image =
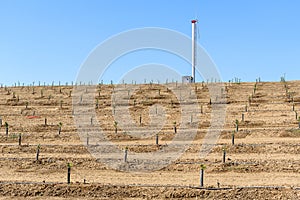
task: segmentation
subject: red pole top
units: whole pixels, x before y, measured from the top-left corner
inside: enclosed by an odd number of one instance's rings
[[[191,23],[196,23],[198,21],[196,20],[191,20]]]

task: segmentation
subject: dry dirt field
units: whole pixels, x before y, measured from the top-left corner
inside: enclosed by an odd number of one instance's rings
[[[289,82],[227,83],[221,93],[223,100],[219,97],[210,98],[207,83],[190,84],[196,94],[189,102],[184,101],[188,95],[181,84],[172,83],[159,85],[155,84],[132,85],[128,84],[112,85],[97,85],[95,90],[88,86],[84,89],[75,89],[71,86],[16,86],[0,88],[0,115],[2,122],[0,133],[0,199],[101,199],[300,199],[300,130],[297,118],[300,113],[300,81]],[[123,172],[132,167],[135,161],[131,156],[130,152],[141,153],[158,151],[170,146],[176,136],[194,131],[196,135],[192,143],[182,155],[160,170],[139,172]],[[107,164],[102,162],[90,153],[89,148],[97,148],[101,141],[93,138],[93,134],[79,137],[78,129],[93,130],[97,126],[101,127],[107,139],[123,153],[127,147],[129,153],[127,161],[110,158],[112,162],[116,162],[120,170],[113,169]],[[221,104],[226,106],[225,122],[220,135],[210,152],[205,158],[200,158],[200,150],[212,120],[217,114],[212,112],[213,106]],[[87,104],[84,97],[93,94],[93,107],[94,117],[83,109]],[[87,123],[77,126],[74,119],[76,115],[85,116]],[[157,132],[147,137],[137,137],[145,133],[153,127],[160,127]],[[204,164],[204,187],[200,187],[200,164]],[[71,163],[71,183],[67,185],[67,163]],[[116,101],[112,95],[117,91],[121,91],[122,96]],[[239,129],[236,133],[235,121],[239,120]],[[224,148],[226,152],[225,163],[222,161]],[[123,126],[131,117],[133,123]],[[38,161],[36,157],[38,146],[40,151]],[[182,116],[188,116],[188,120],[181,121]],[[187,108],[184,112],[180,109],[183,104]],[[183,95],[178,98],[173,91]],[[235,140],[233,146],[232,139],[233,132]],[[8,133],[6,133],[6,121],[8,125]],[[158,137],[158,145],[156,145],[156,133]],[[61,132],[59,133],[59,123],[61,123]],[[174,133],[174,124],[178,132]],[[113,117],[118,114],[118,121]],[[163,115],[164,121],[158,120]],[[78,105],[75,111],[73,105]],[[125,116],[125,110],[130,114]]]

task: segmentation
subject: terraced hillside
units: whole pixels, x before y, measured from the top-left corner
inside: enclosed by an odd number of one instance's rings
[[[21,199],[30,197],[34,199],[50,198],[57,199],[67,198],[124,199],[128,198],[143,199],[187,198],[226,199],[247,199],[251,198],[266,199],[300,199],[300,132],[298,118],[300,114],[300,81],[287,82],[225,83],[220,92],[221,96],[214,96],[206,83],[191,84],[192,91],[186,89],[184,85],[174,83],[133,85],[129,84],[86,86],[20,86],[0,88],[0,115],[2,122],[0,133],[1,152],[0,161],[0,194],[5,198],[11,196]],[[165,162],[163,168],[153,171],[148,169],[156,169],[157,163],[142,162],[139,166],[139,155],[153,155],[157,152],[167,150],[172,154],[177,151],[174,143],[181,145],[184,138],[195,132],[193,140],[184,153],[168,163],[168,159],[158,160],[158,164]],[[216,143],[210,143],[211,151],[205,158],[201,158],[200,151],[210,129],[218,129],[221,133]],[[205,164],[204,187],[200,187],[200,164]],[[71,184],[67,184],[67,163],[71,163]],[[226,106],[226,114],[214,112],[215,106]],[[116,155],[109,154],[111,144],[117,148]],[[222,126],[214,127],[213,120],[217,121],[224,119]],[[98,138],[100,127],[104,135]],[[125,163],[124,156],[127,148],[128,156]],[[97,150],[105,159],[97,157]],[[223,159],[224,150],[226,152],[225,163]],[[92,109],[90,109],[88,102],[92,102]],[[231,143],[234,134],[234,144]],[[236,126],[238,120],[238,132]],[[134,169],[138,166],[138,172]]]

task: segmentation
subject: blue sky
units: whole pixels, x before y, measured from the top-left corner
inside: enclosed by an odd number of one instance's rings
[[[81,0],[0,0],[0,82],[9,85],[19,81],[26,84],[39,81],[49,83],[53,81],[70,82],[75,80],[81,65],[95,47],[108,38],[121,32],[133,29],[147,27],[158,27],[171,29],[189,36],[191,35],[191,27],[190,20],[197,16],[200,35],[199,43],[211,57],[217,66],[223,80],[227,81],[237,76],[243,81],[254,81],[258,77],[266,81],[278,81],[285,73],[288,80],[299,80],[300,66],[300,1],[296,0],[190,0]],[[147,51],[142,55],[137,54],[123,59],[108,72],[107,76],[115,81],[119,81],[118,67],[127,66],[126,71],[135,66],[153,62],[170,65],[183,75],[189,74],[190,68],[187,62],[163,53]]]

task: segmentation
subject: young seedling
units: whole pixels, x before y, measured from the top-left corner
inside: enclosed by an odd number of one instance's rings
[[[115,134],[117,134],[118,128],[118,122],[116,121],[114,121]]]
[[[128,154],[128,147],[126,147],[124,153],[124,162],[127,162]]]
[[[226,151],[225,147],[221,150],[223,151],[223,155],[222,162],[225,163],[226,161]]]
[[[62,127],[62,123],[60,122],[59,121],[58,128],[58,134],[60,135]]]
[[[237,133],[239,130],[239,121],[236,119],[235,123],[236,131]]]
[[[295,104],[293,104],[292,107],[292,111],[295,111]]]
[[[115,116],[115,112],[116,106],[114,103],[113,108],[113,113]]]
[[[93,117],[91,117],[90,122],[91,125],[93,125]]]
[[[157,133],[156,135],[156,144],[158,147],[159,143],[159,137]],[[300,122],[299,123],[300,125]]]
[[[200,167],[200,187],[204,187],[204,171],[206,168],[207,167],[203,164],[201,164]]]
[[[44,121],[44,125],[47,126],[47,118],[45,118]]]
[[[69,184],[72,182],[70,181],[71,175],[71,170],[72,164],[71,163],[67,163],[67,183]]]
[[[242,122],[244,122],[244,113],[242,113]]]
[[[99,107],[99,101],[100,100],[96,99],[96,109],[100,108]]]
[[[25,103],[25,108],[27,109],[28,108],[28,104],[30,103],[26,102]]]
[[[232,135],[232,145],[236,144],[235,143],[235,132],[233,130]]]
[[[41,98],[43,98],[44,94],[43,96],[43,90],[40,91]]]
[[[298,119],[298,127],[300,130],[300,116]]]
[[[40,144],[38,144],[36,154],[36,161],[40,160],[39,159],[40,148]]]
[[[173,122],[174,128],[174,132],[176,135],[177,132],[176,121]]]
[[[88,147],[89,143],[89,134],[87,134],[86,140],[86,144]]]
[[[2,118],[0,118],[0,128],[2,125]]]
[[[61,100],[60,103],[60,107],[62,110],[63,106],[62,108],[63,104],[63,100]]]
[[[5,124],[6,132],[6,136],[8,136],[9,129],[9,125],[6,121]]]
[[[19,141],[19,146],[21,146],[22,137],[20,132],[19,134],[19,136],[18,143]]]
[[[142,124],[142,115],[140,115],[139,118],[139,123],[141,127]]]

